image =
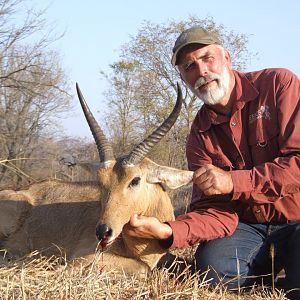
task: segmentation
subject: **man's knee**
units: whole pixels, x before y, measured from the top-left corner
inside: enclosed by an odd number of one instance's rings
[[[227,288],[234,289],[240,287],[252,285],[254,283],[252,278],[248,276],[249,272],[249,266],[246,260],[238,257],[236,251],[229,247],[225,247],[221,245],[221,241],[216,240],[201,244],[198,248],[195,254],[196,268],[200,275],[200,277],[204,278],[209,284],[213,286],[218,285],[226,285]]]

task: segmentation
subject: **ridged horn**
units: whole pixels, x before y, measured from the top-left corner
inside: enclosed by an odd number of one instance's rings
[[[95,119],[86,102],[83,96],[79,87],[78,83],[76,83],[76,88],[78,97],[83,111],[88,124],[94,138],[98,150],[100,161],[101,162],[106,162],[110,161],[115,160],[112,147],[110,143],[109,143],[102,130]]]
[[[172,111],[165,121],[153,132],[145,139],[141,143],[137,145],[123,162],[123,165],[136,165],[144,159],[149,151],[164,137],[174,124],[178,117],[182,106],[182,92],[180,87],[177,82],[177,98],[176,103]]]

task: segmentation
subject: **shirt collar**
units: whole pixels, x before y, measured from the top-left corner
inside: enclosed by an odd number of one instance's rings
[[[233,73],[235,77],[235,84],[234,88],[236,93],[236,100],[233,108],[233,112],[241,109],[244,107],[245,103],[254,100],[259,94],[258,90],[254,86],[250,80],[247,75],[251,73],[243,73],[233,70]],[[206,131],[213,125],[221,124],[230,120],[230,117],[219,114],[214,111],[207,105],[203,104],[196,116],[195,120],[197,124],[198,130],[202,132]]]

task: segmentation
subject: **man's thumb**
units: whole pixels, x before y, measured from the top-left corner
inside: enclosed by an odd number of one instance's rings
[[[138,226],[139,222],[139,219],[138,214],[133,214],[130,218],[130,225],[134,227]]]

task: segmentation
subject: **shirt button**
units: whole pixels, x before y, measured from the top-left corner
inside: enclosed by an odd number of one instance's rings
[[[236,126],[236,122],[234,121],[232,121],[231,124],[232,126]]]

